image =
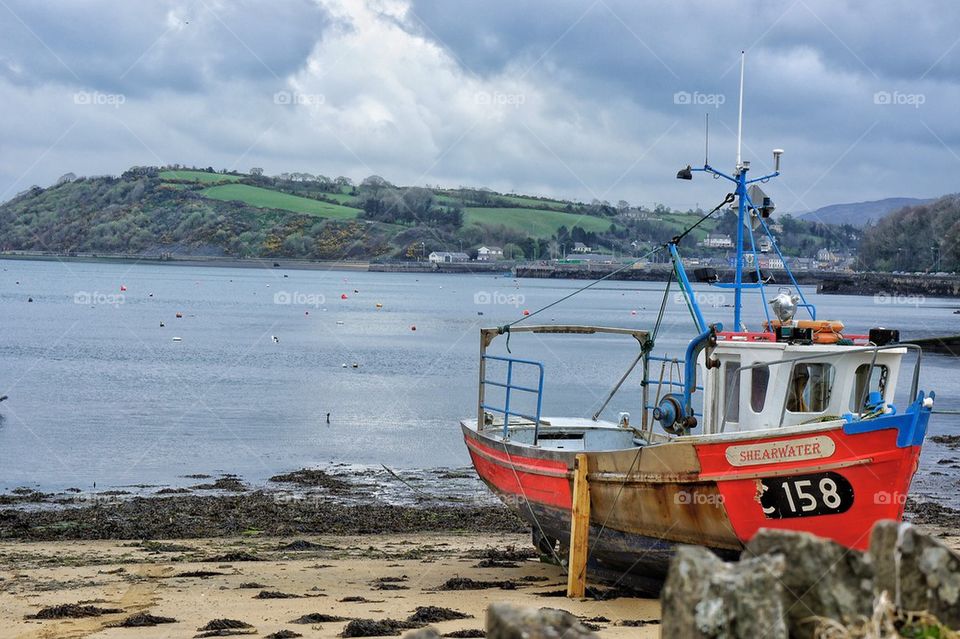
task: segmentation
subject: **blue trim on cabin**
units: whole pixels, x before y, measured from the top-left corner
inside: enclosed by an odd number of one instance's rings
[[[847,422],[842,429],[845,435],[853,435],[889,429],[894,429],[898,431],[896,444],[898,448],[903,448],[922,445],[926,432],[931,410],[922,406],[925,396],[924,392],[920,391],[917,398],[903,414],[889,414],[870,419],[861,419],[851,414],[845,414],[844,418]],[[929,398],[935,398],[935,393],[931,391]]]

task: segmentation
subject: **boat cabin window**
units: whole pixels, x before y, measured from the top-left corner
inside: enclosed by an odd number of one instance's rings
[[[863,406],[857,407],[858,402],[866,404],[869,398],[869,392],[878,391],[882,397],[885,397],[886,384],[889,373],[889,368],[885,365],[874,365],[871,370],[870,364],[862,364],[856,368],[855,377],[855,383],[853,393],[850,399],[850,405],[851,409],[857,412],[861,412]]]
[[[813,413],[824,412],[829,405],[835,374],[834,367],[827,363],[796,363],[793,369],[788,389],[787,404],[786,409],[791,412],[798,413],[806,412]]]
[[[740,357],[726,359],[723,364],[723,372],[724,388],[723,387],[724,414],[727,422],[739,423],[740,393],[740,379],[741,375],[740,366]]]
[[[768,387],[770,375],[770,371],[768,366],[759,366],[751,369],[751,407],[754,413],[761,413],[764,408]]]

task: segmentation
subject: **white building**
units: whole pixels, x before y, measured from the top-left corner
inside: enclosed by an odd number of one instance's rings
[[[575,242],[573,248],[573,252],[578,253],[590,253],[591,250],[590,247],[580,242]]]
[[[477,250],[477,261],[495,261],[503,258],[503,252],[502,248],[494,246],[489,247],[483,246]]]
[[[428,257],[429,262],[434,263],[442,263],[465,262],[469,261],[469,257],[466,253],[458,252],[432,252]]]
[[[701,246],[709,248],[734,248],[734,243],[730,236],[731,235],[722,234],[708,233],[704,240],[700,244]]]

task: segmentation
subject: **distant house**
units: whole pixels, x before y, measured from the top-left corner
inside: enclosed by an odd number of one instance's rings
[[[824,263],[835,263],[838,259],[836,255],[828,249],[822,248],[817,251],[816,256],[817,261]]]
[[[580,242],[575,242],[572,250],[576,253],[581,253],[583,254],[590,253],[590,247]]]
[[[734,248],[734,243],[730,236],[726,234],[721,234],[709,233],[700,244],[702,246],[708,248]]]
[[[477,250],[477,261],[495,261],[503,258],[503,252],[502,248],[494,246],[489,247],[483,246]]]
[[[466,253],[458,252],[431,252],[428,257],[429,262],[434,263],[444,263],[465,262],[469,261],[469,257]]]
[[[758,247],[759,251],[763,253],[767,253],[771,251],[773,247],[772,241],[769,237],[764,235],[759,238],[758,243]]]
[[[784,269],[784,263],[782,259],[778,257],[774,256],[772,257],[766,257],[760,259],[760,267],[766,269]]]

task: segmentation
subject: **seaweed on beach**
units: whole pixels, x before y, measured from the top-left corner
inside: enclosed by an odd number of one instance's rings
[[[101,608],[91,605],[69,604],[53,606],[43,608],[34,615],[27,615],[27,619],[47,620],[60,619],[70,619],[96,617],[109,614],[115,614],[125,612],[120,608]]]
[[[949,448],[954,449],[960,448],[960,435],[937,435],[930,438],[933,442],[945,445]]]
[[[204,626],[197,629],[200,634],[194,635],[195,639],[199,639],[213,637],[256,634],[256,629],[250,624],[242,621],[224,618],[211,620]]]
[[[112,624],[108,627],[124,627],[128,628],[137,627],[151,627],[163,624],[176,623],[177,619],[170,617],[157,616],[144,612],[140,612],[127,617],[121,621]]]
[[[520,566],[516,562],[508,561],[503,561],[495,559],[491,559],[487,558],[482,560],[473,566],[477,568],[515,568]]]
[[[241,582],[237,587],[237,589],[265,589],[267,586],[263,584],[256,582]]]
[[[306,540],[299,539],[292,542],[279,546],[278,550],[283,551],[291,551],[296,552],[311,551],[328,550],[336,548],[328,545],[314,543]]]
[[[149,552],[155,552],[159,553],[170,552],[188,552],[194,550],[191,547],[179,544],[150,541],[144,541],[139,544],[142,551]]]
[[[908,520],[915,524],[936,525],[954,529],[960,527],[960,510],[954,509],[932,501],[919,502],[908,498],[905,507]]]
[[[390,619],[379,620],[363,619],[356,619],[351,621],[344,629],[340,636],[343,637],[362,637],[395,636],[400,635],[402,630],[413,629],[422,627],[426,624],[419,624],[407,621],[402,621]]]
[[[302,634],[286,629],[284,629],[279,631],[266,635],[265,639],[295,639],[303,636]]]
[[[383,603],[383,600],[370,600],[362,596],[348,596],[338,600],[338,602],[343,603]]]
[[[349,620],[351,618],[337,616],[323,613],[310,613],[293,620],[289,623],[302,624],[314,624],[332,622],[340,622]]]
[[[301,598],[301,595],[299,595],[277,591],[271,591],[263,590],[252,598],[259,599],[282,599]]]
[[[263,559],[247,551],[232,551],[204,560],[208,563],[226,563],[263,561]]]
[[[276,475],[270,478],[269,481],[277,483],[287,483],[305,487],[320,487],[334,493],[341,493],[350,492],[355,486],[349,482],[334,476],[322,470],[314,469],[301,469],[288,473]]]
[[[454,577],[449,579],[435,590],[444,591],[477,590],[497,588],[504,590],[516,590],[519,584],[511,580],[494,581],[476,580],[470,578],[460,577]]]
[[[247,486],[236,476],[228,475],[217,479],[211,483],[195,485],[190,488],[196,490],[221,490],[231,492],[243,492],[247,490]]]
[[[614,625],[630,627],[642,627],[648,625],[658,625],[661,623],[659,619],[640,619],[630,620],[628,619],[619,621]]]
[[[408,622],[426,624],[452,620],[471,618],[473,616],[452,609],[435,606],[418,606],[412,614],[407,619]]]
[[[30,541],[113,539],[173,539],[235,537],[255,529],[263,535],[281,536],[318,534],[335,535],[406,533],[467,530],[473,533],[509,533],[526,532],[526,526],[503,506],[394,506],[375,502],[351,505],[323,502],[279,501],[267,492],[249,492],[240,494],[184,495],[159,498],[135,496],[113,502],[67,508],[25,510],[0,508],[0,538]]]
[[[191,571],[187,571],[178,573],[172,576],[175,578],[207,578],[215,576],[224,576],[231,573],[220,572],[222,571],[200,570],[195,570]]]
[[[526,547],[519,548],[510,544],[504,548],[495,548],[489,547],[484,549],[467,552],[464,556],[466,558],[486,560],[493,562],[520,562],[525,560],[538,558],[539,554],[535,549]]]
[[[481,629],[463,629],[461,630],[452,631],[441,635],[445,637],[460,639],[481,639],[486,637],[486,632]]]

